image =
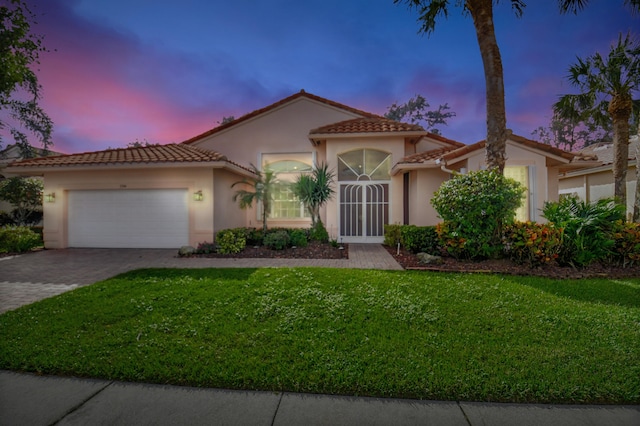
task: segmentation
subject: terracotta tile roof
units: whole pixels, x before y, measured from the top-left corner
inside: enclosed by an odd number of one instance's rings
[[[380,117],[363,117],[339,122],[323,126],[310,131],[310,135],[319,134],[338,134],[361,133],[382,133],[405,132],[422,132],[426,135],[427,133],[422,126],[414,124],[408,124]]]
[[[552,146],[522,137],[517,135],[512,134],[507,138],[512,141],[534,149],[548,153],[565,159],[571,161],[578,157],[575,153],[571,153]],[[477,150],[484,149],[487,140],[484,140],[479,142],[459,148],[444,155],[443,159],[447,161],[460,157]]]
[[[586,147],[576,153],[583,156],[592,157],[596,157],[604,165],[613,164],[614,157],[613,148],[613,142],[601,142]],[[628,160],[636,160],[636,150],[640,143],[640,139],[636,134],[635,136],[630,137],[629,144]]]
[[[180,144],[168,144],[133,148],[115,149],[93,152],[26,159],[12,163],[10,167],[45,167],[89,165],[134,164],[163,163],[206,162],[227,161],[226,157],[216,152]]]
[[[455,145],[451,147],[448,147],[425,151],[407,156],[401,159],[399,162],[400,163],[410,164],[423,163],[441,158],[446,153],[457,149]]]
[[[224,130],[237,124],[243,122],[260,115],[300,98],[306,98],[314,100],[336,108],[342,109],[364,117],[376,117],[381,118],[380,116],[339,103],[301,90],[301,91],[274,103],[265,107],[253,111],[232,121],[219,126],[189,139],[183,142],[185,144],[191,144],[205,137],[207,137]]]
[[[450,162],[465,155],[485,148],[486,142],[484,140],[470,145],[466,145],[453,141],[456,145],[439,149],[422,152],[405,157],[398,162],[400,163],[410,164],[423,163],[434,160],[441,159],[447,162]],[[516,135],[509,135],[509,140],[565,159],[573,164],[582,161],[586,162],[596,160],[593,156],[567,152],[557,148]]]

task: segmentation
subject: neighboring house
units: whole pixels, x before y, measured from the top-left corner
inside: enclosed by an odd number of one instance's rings
[[[260,206],[242,211],[232,198],[238,187],[230,188],[233,183],[252,176],[250,165],[277,172],[278,181],[268,223],[269,227],[309,227],[310,219],[305,209],[295,198],[288,185],[301,173],[310,172],[314,164],[326,162],[336,175],[336,195],[323,209],[321,217],[331,237],[344,242],[382,242],[385,223],[432,225],[440,221],[429,201],[434,191],[455,172],[484,168],[484,142],[468,145],[426,132],[421,126],[397,122],[301,91],[282,100],[178,144],[113,150],[22,161],[11,165],[12,173],[44,175],[46,195],[55,194],[51,202],[45,203],[44,238],[46,247],[173,247],[213,240],[215,233],[222,229],[241,226],[260,227]],[[558,199],[558,174],[586,164],[582,157],[512,134],[507,144],[507,173],[524,183],[529,189],[528,201],[521,213],[524,219],[539,219],[538,210],[546,199]]]
[[[609,198],[614,196],[613,162],[614,158],[613,151],[613,142],[602,142],[588,146],[577,153],[585,157],[596,157],[600,164],[591,167],[568,171],[560,175],[559,193],[562,195],[567,194],[574,194],[588,202],[596,201],[603,198]],[[636,154],[640,144],[638,134],[630,137],[629,146],[628,165],[626,181],[627,199],[627,215],[630,219],[633,213],[633,206],[635,198],[636,184]]]

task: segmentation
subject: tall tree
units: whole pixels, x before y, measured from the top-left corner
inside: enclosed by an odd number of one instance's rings
[[[51,135],[53,124],[51,120],[38,103],[41,96],[41,88],[33,67],[39,63],[39,53],[47,50],[42,46],[42,36],[32,34],[31,29],[35,16],[22,0],[9,0],[0,5],[0,111],[6,112],[9,120],[0,117],[0,148],[2,145],[4,133],[8,131],[21,150],[24,157],[34,156],[27,132],[34,134],[40,141],[45,151],[52,143]]]
[[[488,167],[497,169],[503,173],[506,157],[506,142],[507,136],[503,68],[499,47],[495,35],[493,19],[493,4],[495,0],[455,0],[455,6],[462,7],[463,13],[471,15],[476,33],[484,68],[486,91],[487,127],[486,160]],[[447,18],[451,0],[394,0],[394,3],[407,3],[410,8],[418,11],[421,24],[420,32],[430,34],[435,30],[436,20],[441,17]],[[589,0],[558,0],[558,4],[562,13],[571,12],[576,13],[587,4]],[[525,5],[524,0],[510,0],[510,4],[517,17],[521,16]],[[635,11],[640,10],[640,0],[626,0],[623,2]]]
[[[471,14],[483,63],[485,79],[487,120],[486,159],[488,167],[503,172],[506,160],[506,142],[507,136],[504,85],[502,60],[496,38],[493,19],[493,6],[494,0],[457,0],[455,4],[462,7],[464,14]],[[435,30],[436,20],[441,16],[446,18],[449,12],[450,0],[394,0],[394,3],[407,3],[409,7],[418,11],[421,24],[420,32],[430,34]],[[521,16],[525,4],[523,0],[510,0],[511,5],[517,16]]]
[[[447,125],[447,119],[457,116],[455,112],[451,111],[448,104],[440,105],[437,110],[429,110],[430,105],[422,95],[418,95],[409,99],[406,103],[402,104],[395,102],[390,106],[384,116],[389,119],[402,122],[408,122],[412,124],[423,124],[426,130],[435,134],[440,134],[439,129],[435,126],[442,125]]]
[[[570,94],[562,96],[554,106],[554,112],[560,116],[567,116],[573,113],[574,105],[578,105],[591,116],[596,117],[606,110],[612,122],[614,155],[613,169],[614,183],[614,195],[621,204],[626,204],[626,180],[628,161],[630,122],[634,109],[633,95],[640,90],[640,43],[632,39],[631,35],[627,34],[625,38],[620,35],[616,44],[614,44],[606,58],[597,53],[585,59],[577,57],[577,62],[569,68],[568,81],[580,90],[580,94]]]

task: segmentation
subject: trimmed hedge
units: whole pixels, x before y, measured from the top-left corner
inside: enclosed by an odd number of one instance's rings
[[[385,225],[385,235],[384,244],[388,246],[394,247],[399,243],[405,249],[414,253],[425,252],[431,254],[439,254],[441,250],[435,226],[398,225],[394,225]]]

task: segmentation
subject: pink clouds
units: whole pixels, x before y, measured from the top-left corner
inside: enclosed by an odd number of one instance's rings
[[[231,115],[221,108],[216,111],[216,103],[188,80],[199,67],[189,58],[182,55],[159,52],[143,44],[133,36],[110,30],[76,16],[69,8],[60,5],[44,12],[37,30],[46,34],[45,43],[50,52],[42,54],[39,76],[43,89],[42,105],[57,125],[54,134],[55,149],[67,152],[76,152],[122,146],[137,139],[157,143],[179,142],[214,126],[223,115]],[[200,74],[193,80],[202,81]]]
[[[40,23],[36,29],[51,52],[43,55],[39,73],[44,95],[42,105],[54,121],[54,149],[70,152],[86,151],[121,146],[138,139],[161,143],[181,141],[214,127],[223,116],[238,116],[263,107],[302,89],[365,110],[383,115],[392,102],[404,102],[416,94],[424,95],[434,108],[447,102],[457,116],[441,129],[445,136],[468,144],[485,138],[485,99],[483,70],[471,20],[456,9],[431,38],[417,36],[416,16],[404,8],[385,2],[354,0],[347,6],[339,0],[290,4],[275,0],[267,7],[248,8],[240,3],[193,0],[188,8],[155,1],[152,9],[146,3],[128,0],[93,1],[87,0],[26,0],[33,4]],[[496,19],[504,65],[508,127],[525,137],[538,126],[547,124],[551,105],[566,88],[562,82],[567,67],[576,54],[595,49],[617,32],[617,21],[624,28],[631,19],[616,12],[606,19],[608,4],[592,4],[578,17],[558,16],[555,2],[532,3],[521,20],[516,19],[507,4],[501,4]],[[596,17],[598,26],[588,25]]]

